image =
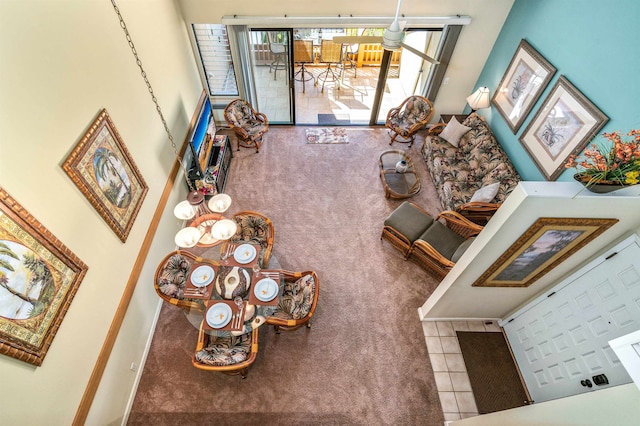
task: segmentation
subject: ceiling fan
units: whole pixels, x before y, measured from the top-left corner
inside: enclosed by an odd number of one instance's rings
[[[389,27],[386,28],[383,36],[337,36],[333,38],[333,41],[337,43],[381,43],[384,50],[394,51],[400,49],[401,47],[412,52],[425,60],[433,64],[439,64],[439,61],[414,48],[404,43],[403,42],[405,34],[403,30],[406,21],[402,22],[402,28],[398,19],[402,2],[402,0],[398,0],[397,8],[394,20]]]

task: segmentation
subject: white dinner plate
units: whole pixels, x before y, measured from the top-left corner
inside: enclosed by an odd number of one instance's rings
[[[257,282],[254,288],[254,294],[259,301],[267,302],[272,300],[277,294],[278,290],[278,286],[276,282],[272,279],[268,278],[264,278]]]
[[[256,249],[253,245],[249,244],[243,244],[238,246],[234,252],[234,258],[238,263],[243,264],[249,263],[255,259],[257,253]]]
[[[192,283],[196,287],[203,287],[209,285],[213,281],[215,273],[212,267],[207,265],[203,265],[196,268],[192,273],[190,278]]]
[[[206,315],[206,320],[209,326],[213,328],[221,328],[227,325],[231,319],[232,313],[231,307],[225,303],[217,303],[208,309]]]

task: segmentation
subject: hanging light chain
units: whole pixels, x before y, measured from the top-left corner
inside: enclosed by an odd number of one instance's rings
[[[119,19],[120,25],[124,32],[126,39],[135,59],[136,63],[139,68],[148,90],[156,107],[156,110],[161,120],[170,142],[176,157],[176,161],[178,161],[185,175],[186,180],[191,192],[195,190],[188,176],[188,173],[181,159],[172,134],[165,119],[150,82],[144,69],[132,39],[129,33],[125,22],[115,1],[116,0],[111,0],[114,9]]]

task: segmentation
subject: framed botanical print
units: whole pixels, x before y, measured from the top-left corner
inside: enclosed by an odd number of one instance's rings
[[[148,190],[148,187],[108,114],[104,108],[82,138],[76,145],[64,162],[62,166],[66,173],[121,240],[125,242]]]
[[[490,287],[528,287],[556,267],[574,253],[594,239],[618,221],[618,219],[598,218],[540,218],[514,243],[474,282],[473,286]]]
[[[540,108],[519,139],[547,180],[555,180],[564,170],[564,166],[570,154],[578,154],[600,130],[608,120],[607,116],[601,111],[562,75],[556,83]]]
[[[0,353],[37,366],[41,365],[59,327],[88,269],[83,262],[4,190],[0,187]]]
[[[503,117],[514,134],[518,131],[527,116],[556,71],[556,68],[543,57],[527,42],[522,39],[494,95],[492,102],[498,111]]]

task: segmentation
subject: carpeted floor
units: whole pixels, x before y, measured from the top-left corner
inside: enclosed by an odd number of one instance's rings
[[[265,143],[258,154],[252,149],[235,150],[226,190],[234,198],[230,213],[242,210],[257,210],[271,218],[275,226],[274,254],[285,270],[316,270],[321,283],[321,293],[312,328],[276,335],[273,329],[263,326],[260,330],[259,354],[246,379],[198,370],[190,364],[198,332],[175,306],[164,304],[129,419],[130,425],[417,425],[442,425],[444,420],[417,310],[437,286],[437,282],[411,261],[404,261],[399,253],[380,238],[381,226],[386,216],[403,201],[385,199],[377,164],[380,153],[388,149],[408,149],[423,181],[423,190],[411,199],[435,215],[441,208],[424,163],[419,156],[420,139],[410,149],[405,145],[388,146],[389,139],[384,129],[349,128],[351,144],[312,145],[299,142],[306,136],[304,127],[274,127],[265,135]]]

